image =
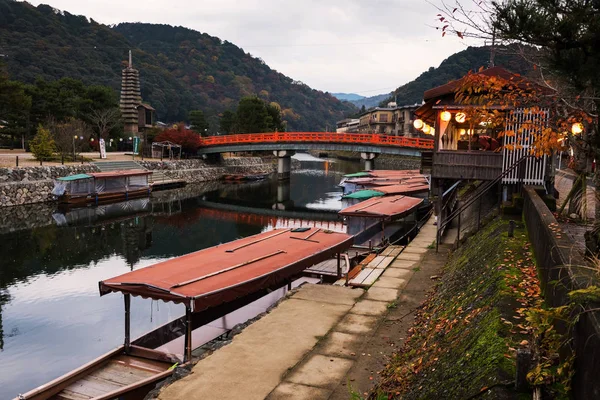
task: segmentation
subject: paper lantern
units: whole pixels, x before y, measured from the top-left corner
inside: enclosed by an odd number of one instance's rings
[[[464,123],[466,120],[466,114],[460,112],[456,114],[455,117],[456,122],[460,123]]]
[[[452,117],[451,113],[447,111],[443,111],[440,115],[441,120],[445,122],[446,122],[450,121]]]
[[[423,121],[420,119],[415,119],[413,123],[414,128],[418,130],[422,129],[424,125]]]
[[[582,124],[578,122],[579,123],[574,123],[571,128],[571,132],[576,135],[580,134],[583,132],[584,128]]]
[[[429,125],[425,124],[422,129],[422,130],[425,134],[429,134],[430,130],[431,129]]]

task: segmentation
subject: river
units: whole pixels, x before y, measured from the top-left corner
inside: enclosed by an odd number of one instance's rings
[[[126,209],[116,207],[99,210],[85,209],[67,215],[55,214],[55,218],[48,217],[57,211],[48,206],[47,222],[28,229],[18,230],[18,223],[8,232],[0,232],[0,399],[9,399],[51,380],[95,358],[121,344],[123,340],[123,297],[116,295],[98,296],[98,281],[181,255],[285,225],[302,224],[297,218],[314,220],[318,224],[338,224],[335,211],[341,208],[341,190],[336,186],[343,174],[360,170],[359,163],[317,159],[305,154],[299,154],[294,157],[300,161],[300,167],[293,170],[289,186],[273,180],[242,184],[211,183],[197,188],[192,186],[153,194],[151,199],[131,202]],[[132,301],[131,332],[134,338],[183,314],[184,306],[133,297]]]

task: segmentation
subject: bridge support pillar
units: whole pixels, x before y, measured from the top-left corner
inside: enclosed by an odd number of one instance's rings
[[[277,203],[274,204],[272,208],[275,210],[283,211],[286,210],[293,209],[294,204],[290,197],[291,187],[289,180],[283,180],[278,182],[277,189]]]
[[[362,154],[361,152],[361,158],[366,161],[365,162],[365,166],[364,170],[369,171],[374,169],[375,167],[375,158],[376,158],[378,154],[376,153],[367,153],[363,152]]]
[[[295,153],[294,151],[282,150],[273,151],[273,154],[278,157],[278,180],[289,180],[291,172],[291,158]]]

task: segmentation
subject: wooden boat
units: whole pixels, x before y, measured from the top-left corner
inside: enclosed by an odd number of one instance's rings
[[[116,171],[73,175],[56,179],[54,188],[52,194],[56,196],[60,204],[66,204],[72,206],[84,206],[88,204],[104,204],[137,198],[149,196],[151,192],[151,186],[149,183],[148,178],[152,171],[140,170],[124,170],[122,171]]]
[[[172,374],[175,364],[186,364],[192,359],[193,331],[211,320],[204,313],[209,313],[216,309],[238,306],[240,301],[291,283],[306,268],[340,254],[352,246],[353,238],[349,235],[327,231],[316,228],[280,229],[263,233],[189,254],[99,282],[100,296],[119,291],[124,295],[125,313],[125,340],[122,346],[73,371],[18,397],[14,400],[82,400],[141,399],[156,383]],[[185,316],[175,320],[135,341],[130,342],[130,307],[132,295],[155,300],[169,301],[185,305]],[[177,343],[184,345],[181,354],[169,353],[160,349],[172,348]]]

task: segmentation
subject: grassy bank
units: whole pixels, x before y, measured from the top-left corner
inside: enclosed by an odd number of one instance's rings
[[[517,228],[513,238],[507,237],[508,221],[496,218],[452,255],[435,290],[419,311],[406,343],[381,373],[380,383],[371,394],[372,399],[393,398],[418,399],[469,399],[481,396],[497,399],[515,398],[514,386],[516,349],[529,346],[531,330],[525,322],[526,310],[540,304],[539,286],[533,258],[524,228],[521,223]]]

